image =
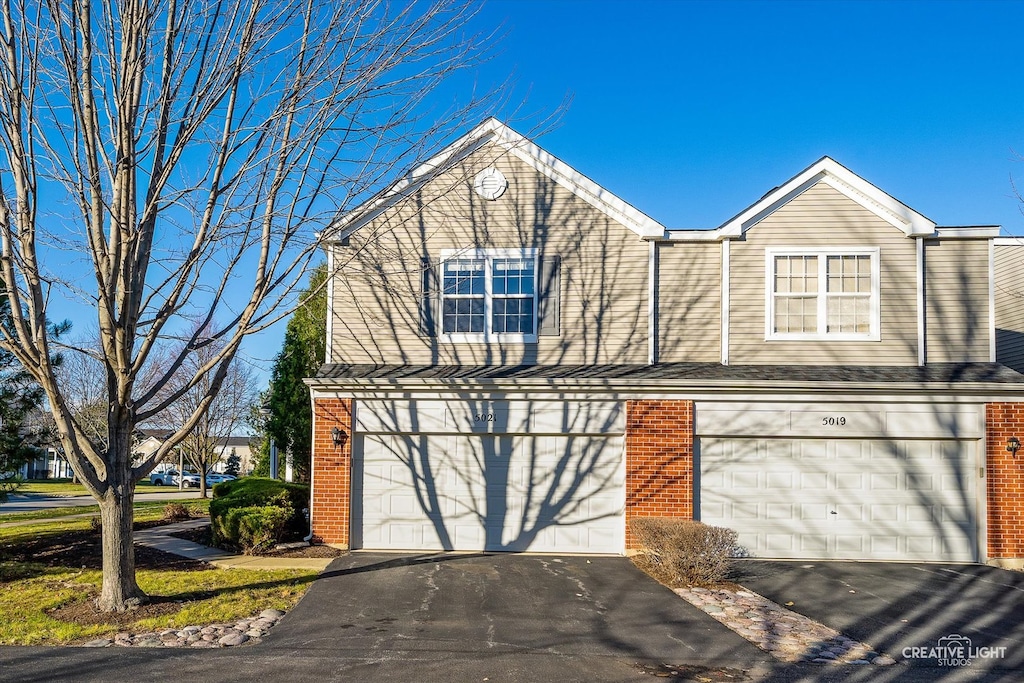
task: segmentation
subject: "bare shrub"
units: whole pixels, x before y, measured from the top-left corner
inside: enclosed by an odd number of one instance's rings
[[[630,520],[629,526],[640,547],[640,553],[632,559],[638,567],[669,587],[706,586],[725,581],[732,563],[731,557],[736,549],[737,533],[730,529],[705,525],[697,521],[675,518],[644,517]]]
[[[191,518],[191,511],[187,506],[181,503],[173,502],[164,506],[163,513],[163,519],[173,521],[183,521]]]

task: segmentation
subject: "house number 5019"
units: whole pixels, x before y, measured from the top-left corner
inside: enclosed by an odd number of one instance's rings
[[[845,416],[828,416],[822,418],[822,426],[846,426],[847,421]]]

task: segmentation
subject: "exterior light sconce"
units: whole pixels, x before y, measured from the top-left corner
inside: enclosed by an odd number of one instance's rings
[[[332,442],[335,446],[339,448],[343,446],[348,435],[337,427],[333,427],[331,431]]]
[[[1006,450],[1011,453],[1012,457],[1016,458],[1017,453],[1021,446],[1021,441],[1015,436],[1010,436],[1007,442]]]

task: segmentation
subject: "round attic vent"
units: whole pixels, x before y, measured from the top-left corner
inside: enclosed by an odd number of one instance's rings
[[[475,177],[474,184],[475,191],[481,196],[488,200],[495,200],[504,194],[508,186],[508,182],[504,175],[496,168],[491,167],[482,171]]]

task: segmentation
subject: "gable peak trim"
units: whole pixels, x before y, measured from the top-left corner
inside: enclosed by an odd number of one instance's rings
[[[337,240],[347,237],[391,207],[407,198],[429,181],[488,144],[494,144],[632,231],[643,239],[662,238],[667,230],[664,226],[577,171],[494,117],[489,117],[426,161],[417,165],[399,180],[337,220],[329,229]]]
[[[935,223],[856,174],[826,155],[783,184],[771,190],[755,203],[717,229],[724,238],[737,238],[783,206],[819,183],[825,183],[903,232],[909,237],[925,236],[935,234]]]

